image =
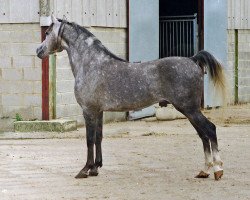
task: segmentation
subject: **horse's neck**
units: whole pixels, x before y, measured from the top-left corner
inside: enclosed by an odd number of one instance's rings
[[[80,40],[78,44],[74,43],[70,44],[69,42],[67,47],[66,50],[67,51],[72,71],[75,78],[80,72],[82,77],[83,76],[87,73],[88,69],[89,71],[90,63],[98,63],[100,66],[102,61],[103,63],[108,56],[109,55],[106,55],[104,51],[101,51],[99,50],[95,47],[88,47],[85,41],[84,40]]]
[[[116,56],[112,54],[103,46],[100,43],[96,44],[96,38],[91,34],[87,32],[80,35],[77,32],[74,28],[70,27],[68,27],[68,28],[63,35],[63,38],[67,44],[65,49],[66,49],[68,54],[73,74],[74,74],[75,78],[80,72],[83,77],[87,72],[91,66],[91,64],[95,66],[102,66],[102,63],[106,63],[112,60],[117,60],[117,62],[124,61]]]
[[[98,57],[98,54],[101,52],[95,51],[95,49],[88,46],[90,42],[88,38],[92,37],[93,36],[83,35],[79,36],[73,29],[69,29],[64,32],[62,40],[63,38],[64,44],[65,42],[64,49],[67,51],[72,71],[74,76],[76,77],[78,73],[85,73],[88,67],[89,67],[89,63]]]

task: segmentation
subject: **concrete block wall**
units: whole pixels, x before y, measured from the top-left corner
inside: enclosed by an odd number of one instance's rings
[[[250,30],[239,30],[239,73],[238,71],[239,77],[239,101],[244,103],[246,102],[250,102]]]
[[[239,88],[238,90],[239,102],[242,103],[250,102],[250,30],[243,30],[239,29],[238,32],[238,72]],[[229,82],[231,86],[231,88],[234,88],[234,72],[235,64],[234,66],[235,60],[235,34],[234,30],[228,30],[228,43],[229,41],[228,50],[228,57],[229,77],[230,77]],[[232,90],[232,94],[234,95],[234,90]]]
[[[40,28],[39,24],[0,24],[0,119],[11,119],[15,117],[16,113],[18,113],[25,119],[41,118],[41,87],[41,60],[36,57],[35,51],[40,41]]]
[[[74,79],[69,62],[68,57],[65,51],[56,55],[56,118],[72,119],[76,119],[78,122],[78,124],[83,124],[84,122],[82,114],[82,111],[80,107],[77,103],[75,99],[74,92]],[[122,58],[126,59],[126,45],[127,41],[126,36],[126,29],[122,28],[116,28],[96,27],[92,27],[87,29],[94,34],[109,50],[118,56]],[[104,115],[104,122],[119,120],[125,120],[125,113],[111,112],[106,112]]]
[[[227,88],[229,92],[229,97],[227,98],[230,98],[229,102],[233,103],[234,101],[234,91],[235,83],[234,85],[235,79],[235,74],[234,76],[235,70],[235,39],[234,30],[228,30],[228,53],[227,51],[228,59],[228,66],[225,66],[226,70],[227,69],[226,73],[227,79]]]

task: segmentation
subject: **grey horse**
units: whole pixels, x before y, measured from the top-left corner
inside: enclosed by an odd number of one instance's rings
[[[98,167],[102,167],[102,150],[101,146],[103,135],[103,111],[128,111],[143,108],[158,102],[165,101],[172,103],[176,109],[185,115],[196,130],[203,143],[205,158],[205,168],[195,177],[202,178],[206,178],[210,175],[210,171],[213,167],[215,180],[219,180],[223,176],[222,162],[219,155],[216,131],[216,126],[203,115],[200,110],[203,88],[203,68],[207,68],[216,86],[223,88],[224,86],[223,71],[222,67],[216,59],[209,53],[205,51],[201,51],[191,58],[181,57],[170,57],[143,63],[130,63],[118,57],[112,53],[91,33],[86,29],[76,24],[63,20],[57,19],[51,15],[52,23],[46,33],[46,38],[37,49],[37,56],[42,59],[50,54],[66,50],[68,54],[71,67],[75,80],[75,85],[74,89],[76,100],[82,109],[86,124],[87,146],[87,162],[83,169],[77,174],[76,178],[85,178],[89,176],[98,176]],[[94,146],[96,154],[94,157]]]

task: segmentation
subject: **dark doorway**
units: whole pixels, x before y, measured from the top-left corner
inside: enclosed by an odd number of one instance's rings
[[[195,54],[199,50],[203,49],[203,0],[176,0],[172,1],[168,0],[159,0],[159,5],[160,25],[159,23],[160,31],[160,42],[159,46],[160,52],[160,58],[171,56],[182,56],[189,57]]]

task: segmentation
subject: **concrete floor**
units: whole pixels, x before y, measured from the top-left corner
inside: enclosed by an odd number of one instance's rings
[[[250,124],[238,124],[217,125],[217,129],[221,154],[224,164],[225,175],[221,181],[215,181],[212,176],[206,180],[193,178],[203,166],[204,160],[203,156],[202,143],[186,119],[163,122],[148,122],[140,121],[109,124],[104,126],[103,155],[104,165],[100,170],[99,177],[90,177],[86,179],[75,179],[74,177],[84,165],[86,160],[86,147],[83,129],[66,134],[30,133],[5,133],[0,135],[0,200],[6,200],[11,199],[15,200],[46,199],[73,199],[77,200],[88,199],[143,199],[147,200],[152,199],[183,199],[187,200],[202,199],[224,199],[228,200],[243,199],[250,199]]]

